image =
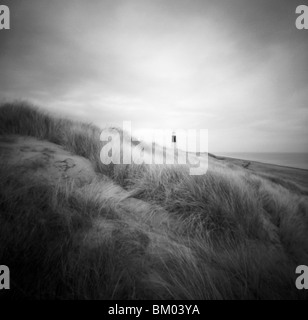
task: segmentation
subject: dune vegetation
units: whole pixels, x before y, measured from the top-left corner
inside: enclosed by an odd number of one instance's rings
[[[99,139],[101,130],[92,124],[86,124],[55,117],[23,102],[2,104],[0,111],[0,263],[9,266],[11,275],[11,291],[0,290],[0,298],[29,299],[308,299],[307,291],[296,289],[296,266],[308,263],[308,204],[306,191],[294,182],[281,179],[270,179],[237,165],[209,156],[209,172],[200,176],[190,176],[184,165],[104,165],[99,158],[102,145]],[[13,144],[19,137],[47,141],[69,152],[73,156],[87,158],[94,173],[89,181],[79,183],[72,177],[52,183],[34,173],[39,170],[49,172],[48,164],[43,161],[22,162],[6,151],[4,145]]]

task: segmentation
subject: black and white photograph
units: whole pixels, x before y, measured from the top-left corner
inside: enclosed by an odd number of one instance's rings
[[[206,300],[308,300],[308,0],[0,0],[0,300],[107,300],[102,316],[118,315],[140,317],[160,315],[204,315],[202,306]]]

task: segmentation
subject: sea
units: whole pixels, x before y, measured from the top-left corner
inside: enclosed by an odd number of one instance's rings
[[[255,161],[266,163],[290,167],[304,169],[308,170],[308,153],[256,153],[226,152],[221,153],[215,153],[215,155],[229,157],[239,159]]]

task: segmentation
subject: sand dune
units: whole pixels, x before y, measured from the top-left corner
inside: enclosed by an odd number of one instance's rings
[[[186,166],[144,165],[104,165],[100,158],[101,143],[99,139],[100,130],[94,126],[52,117],[30,106],[21,104],[7,104],[0,107],[0,260],[11,268],[12,290],[6,295],[1,291],[0,298],[72,299],[308,299],[306,292],[297,290],[295,268],[308,262],[308,208],[306,171],[238,160],[209,156],[209,171],[203,176],[190,176]]]

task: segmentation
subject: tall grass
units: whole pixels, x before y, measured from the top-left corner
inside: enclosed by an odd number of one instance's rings
[[[71,181],[54,186],[25,174],[22,162],[13,164],[1,157],[0,178],[0,261],[10,267],[12,289],[9,293],[1,291],[0,297],[43,299],[280,299],[304,299],[308,297],[305,292],[297,290],[295,286],[295,267],[308,262],[308,210],[307,197],[245,170],[228,166],[211,158],[209,170],[205,176],[190,176],[187,166],[142,165],[103,165],[100,160],[100,130],[94,126],[53,117],[27,104],[17,103],[0,106],[0,132],[1,136],[26,135],[56,143],[75,154],[89,159],[97,173],[97,178],[85,185],[76,185]]]
[[[35,137],[39,139],[46,140],[60,145],[77,155],[88,158],[93,164],[96,170],[105,174],[112,175],[113,171],[113,166],[106,167],[100,160],[100,151],[102,146],[100,142],[100,136],[101,130],[97,127],[91,124],[87,124],[79,122],[74,122],[70,120],[53,117],[26,102],[18,103],[7,103],[1,106],[0,111],[0,135],[15,134]]]

